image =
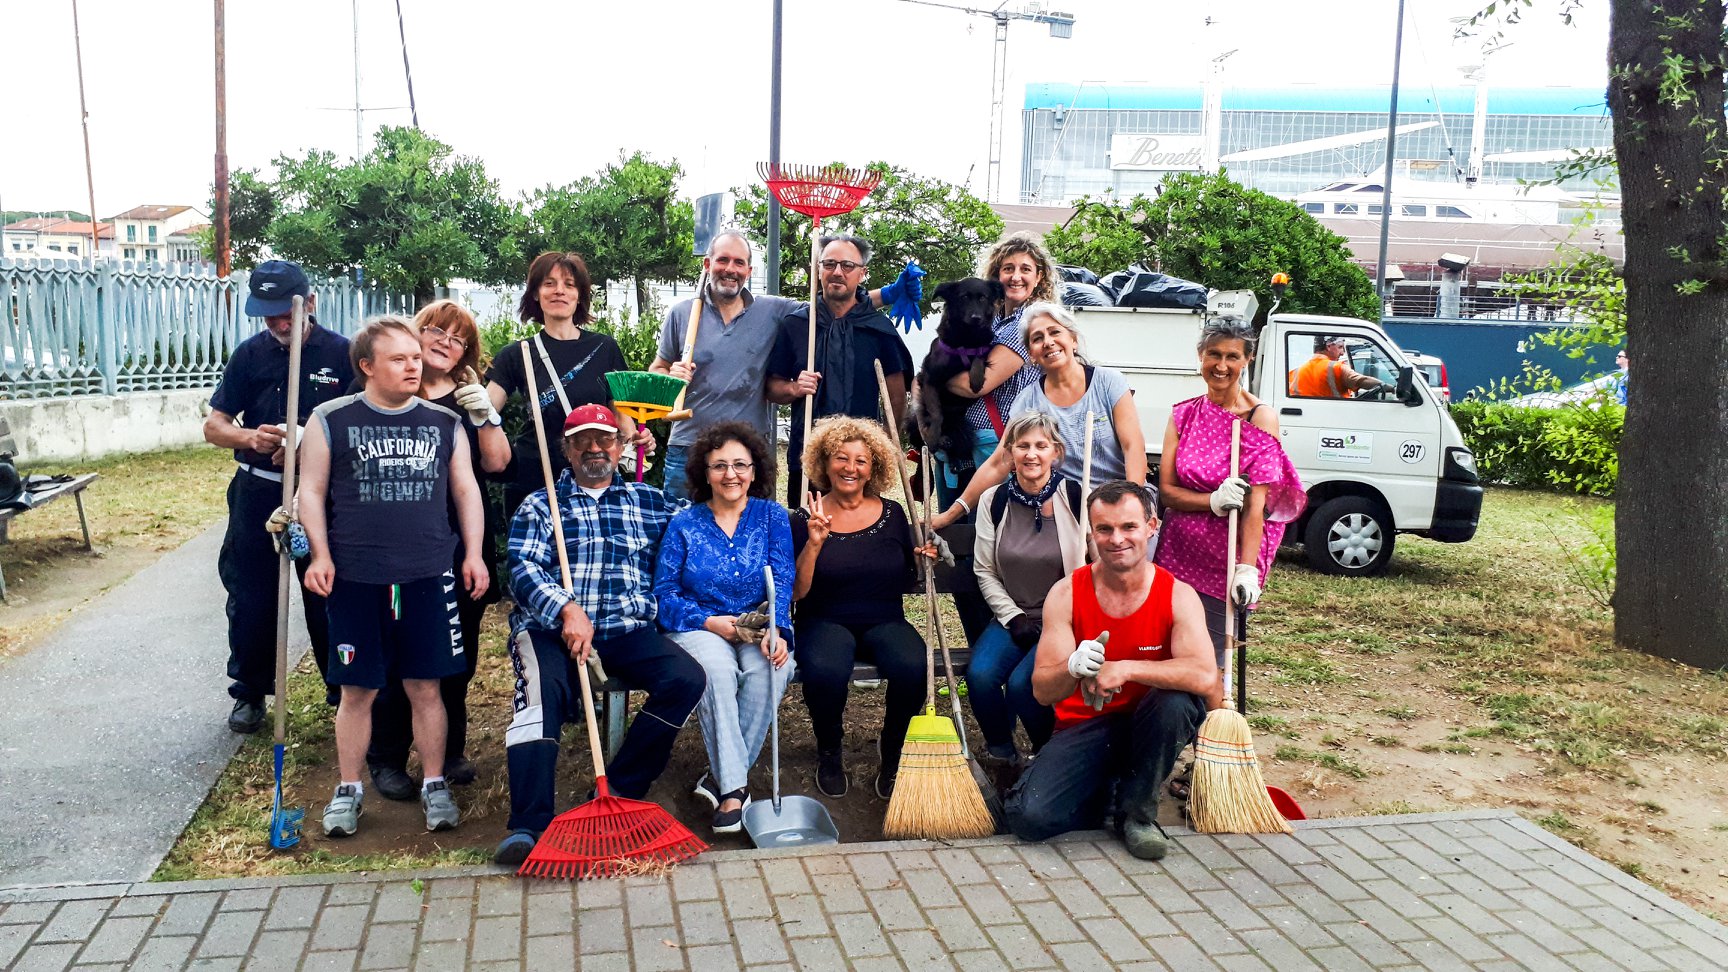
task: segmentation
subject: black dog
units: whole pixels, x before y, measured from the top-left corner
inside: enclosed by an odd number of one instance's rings
[[[918,374],[919,393],[908,421],[908,434],[955,460],[970,456],[974,435],[964,415],[974,400],[948,392],[947,383],[954,376],[966,371],[973,392],[983,388],[986,360],[994,342],[993,326],[996,310],[1005,294],[1002,283],[974,277],[943,283],[936,291],[936,298],[945,304],[935,341],[923,361]]]

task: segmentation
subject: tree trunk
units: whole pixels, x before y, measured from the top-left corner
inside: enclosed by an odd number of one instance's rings
[[[1728,665],[1728,276],[1724,264],[1724,84],[1721,70],[1724,0],[1613,0],[1611,10],[1609,102],[1623,201],[1629,366],[1628,409],[1620,456],[1616,534],[1618,578],[1614,601],[1616,641],[1627,647],[1713,670]]]

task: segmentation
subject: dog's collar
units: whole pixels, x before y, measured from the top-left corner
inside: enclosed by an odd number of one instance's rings
[[[969,347],[957,348],[949,345],[939,337],[934,343],[935,348],[939,350],[967,360],[979,357],[987,356],[992,349],[993,345],[988,345],[980,347]]]

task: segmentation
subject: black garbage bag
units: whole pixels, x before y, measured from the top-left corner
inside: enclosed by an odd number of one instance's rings
[[[1115,306],[1112,297],[1096,284],[1074,281],[1063,283],[1060,296],[1062,304],[1066,306],[1105,307]]]
[[[1057,269],[1063,280],[1067,282],[1090,284],[1097,284],[1098,278],[1096,274],[1084,267],[1075,266],[1059,265]]]
[[[1145,308],[1205,309],[1208,289],[1201,284],[1149,270],[1137,264],[1100,281],[1101,286],[1114,292],[1116,306]]]

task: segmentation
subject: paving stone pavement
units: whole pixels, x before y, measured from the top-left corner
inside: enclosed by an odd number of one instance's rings
[[[716,970],[734,968],[921,969],[1321,970],[1728,970],[1728,930],[1506,811],[1306,821],[1293,836],[1208,836],[1173,830],[1176,848],[1164,862],[1138,862],[1105,834],[1091,832],[1037,845],[999,838],[948,844],[901,841],[772,854],[743,851],[710,853],[659,876],[583,882],[525,882],[490,868],[410,873],[0,890],[0,969],[564,969]]]

